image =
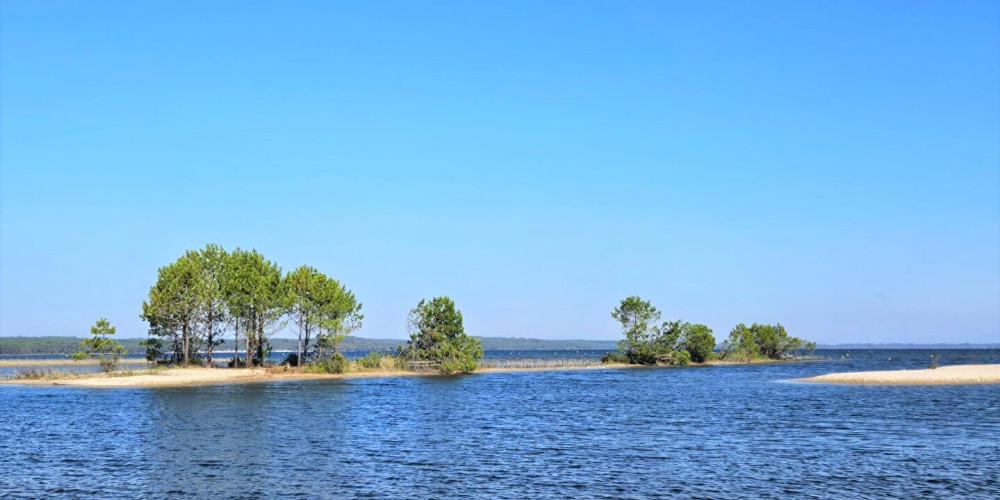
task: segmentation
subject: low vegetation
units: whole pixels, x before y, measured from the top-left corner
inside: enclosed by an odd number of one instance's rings
[[[389,373],[405,371],[416,371],[409,361],[402,357],[387,353],[371,352],[354,361],[348,360],[342,353],[335,353],[321,359],[316,360],[301,368],[306,373],[322,373],[337,374],[373,372],[378,373]]]
[[[723,360],[740,361],[765,360],[779,360],[808,354],[815,350],[817,344],[799,338],[790,336],[782,324],[771,325],[754,323],[749,327],[741,323],[732,329],[729,337],[722,345],[720,349],[719,358]]]
[[[815,350],[816,344],[789,335],[782,325],[764,325],[755,323],[748,327],[742,323],[736,326],[717,354],[715,350],[716,342],[711,329],[704,325],[687,323],[680,320],[660,322],[660,312],[650,303],[635,295],[621,301],[619,306],[612,311],[612,317],[621,324],[624,338],[618,342],[618,351],[609,353],[602,359],[605,363],[622,363],[648,365],[685,365],[691,363],[702,363],[715,359],[744,362],[758,360],[778,360],[809,353]]]
[[[693,360],[703,362],[711,357],[711,349],[705,350],[706,344],[714,347],[715,341],[711,329],[704,325],[687,323],[680,320],[660,322],[661,314],[649,301],[645,301],[635,295],[622,300],[610,315],[621,324],[624,339],[618,342],[618,351],[606,355],[602,360],[608,363],[622,363],[648,365],[687,365]]]
[[[30,368],[17,371],[7,377],[8,380],[24,381],[41,380],[63,380],[94,377],[95,373],[52,369],[53,368],[39,369]],[[136,369],[117,370],[98,374],[103,377],[126,377],[138,375],[150,375],[163,373],[167,368],[163,366],[153,368],[134,370]]]

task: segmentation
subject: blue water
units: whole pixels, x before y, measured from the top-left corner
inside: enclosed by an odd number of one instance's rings
[[[1000,385],[911,387],[821,385],[787,380],[835,371],[927,367],[931,354],[940,356],[941,364],[1000,363],[1000,350],[980,351],[830,351],[828,361],[765,365],[496,373],[449,377],[411,377],[282,382],[169,389],[95,389],[0,386],[0,496],[20,497],[117,498],[252,498],[284,495],[327,498],[1000,498]]]

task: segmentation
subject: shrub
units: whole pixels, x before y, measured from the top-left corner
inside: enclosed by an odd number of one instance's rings
[[[441,360],[437,370],[443,374],[469,373],[475,370],[477,366],[477,360],[469,357],[449,357]]]
[[[381,367],[382,356],[379,352],[371,351],[361,358],[357,359],[357,364],[361,367],[367,369],[377,369]]]
[[[342,353],[335,353],[326,360],[326,371],[330,373],[346,373],[350,367],[350,363]]]
[[[685,350],[686,351],[676,351],[670,360],[669,364],[673,365],[682,366],[686,366],[690,364],[691,360],[691,356],[689,352]]]
[[[606,364],[617,363],[627,363],[627,359],[624,353],[617,351],[609,352],[602,356],[601,362]]]
[[[350,369],[350,363],[342,353],[334,353],[333,355],[318,361],[307,368],[307,371],[312,372],[340,374],[345,373]]]
[[[297,353],[290,353],[281,363],[282,365],[293,366],[299,366],[299,361]]]

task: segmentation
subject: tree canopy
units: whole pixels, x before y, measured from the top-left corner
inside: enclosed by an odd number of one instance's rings
[[[299,343],[295,363],[302,363],[310,357],[309,347],[314,334],[320,357],[325,349],[336,353],[339,344],[353,331],[360,327],[363,316],[360,312],[362,304],[357,301],[353,293],[337,281],[309,266],[301,266],[286,275],[285,280],[291,296],[290,314],[297,327]]]
[[[747,360],[756,358],[775,359],[783,359],[797,354],[802,351],[813,351],[817,344],[799,338],[790,336],[784,327],[780,323],[773,325],[753,323],[750,327],[740,323],[731,330],[729,338],[722,345],[722,353],[724,357]]]
[[[660,312],[650,303],[635,295],[622,300],[612,312],[612,317],[621,323],[624,339],[618,342],[619,352],[606,355],[605,360],[641,364],[686,364],[690,361],[702,363],[713,358],[716,341],[711,329],[704,325],[687,323],[679,320],[660,323]],[[754,323],[749,327],[741,323],[733,328],[728,339],[721,345],[721,358],[748,360],[760,358],[767,359],[782,359],[816,349],[816,343],[790,336],[782,324],[770,325]]]
[[[335,351],[337,343],[361,325],[360,303],[346,287],[310,266],[303,266],[284,276],[279,266],[255,250],[234,249],[231,253],[212,243],[198,251],[187,251],[174,262],[157,270],[157,282],[151,287],[148,300],[143,302],[141,317],[149,324],[149,338],[144,342],[149,360],[169,360],[186,365],[200,360],[200,353],[204,352],[206,362],[211,363],[213,348],[220,345],[226,330],[232,332],[235,352],[246,352],[243,360],[234,359],[234,364],[260,365],[269,347],[269,338],[283,328],[289,316],[295,323],[300,333],[298,358],[308,358],[313,337],[318,347],[329,346]]]
[[[611,316],[621,324],[622,332],[625,338],[618,342],[619,352],[607,360],[617,359],[632,364],[650,365],[654,364],[685,365],[695,358],[700,362],[708,359],[715,342],[710,329],[703,325],[693,325],[680,320],[660,322],[661,314],[649,301],[645,301],[637,296],[630,296],[620,302],[619,306],[612,311]],[[706,355],[704,345],[710,341],[711,345]]]
[[[464,330],[462,314],[448,296],[434,298],[429,301],[423,299],[410,311],[408,323],[411,331],[410,339],[402,354],[409,359],[428,362],[443,373],[470,372],[475,370],[479,360],[484,356],[480,339],[467,335]]]

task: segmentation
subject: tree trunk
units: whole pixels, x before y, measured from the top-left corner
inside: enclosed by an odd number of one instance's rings
[[[214,319],[210,313],[209,317],[207,337],[206,358],[208,367],[212,367],[212,358],[214,338],[213,337],[213,325]]]
[[[183,360],[183,364],[185,367],[189,365],[189,349],[190,345],[189,332],[189,326],[187,322],[182,325],[182,340]]]
[[[305,339],[303,351],[304,352],[304,356],[308,357],[308,348],[310,341],[310,331],[308,321],[305,326]],[[299,363],[300,361],[300,367],[303,363],[303,360],[300,358]]]
[[[237,319],[234,323],[234,332],[233,365],[234,369],[239,367],[239,322]]]
[[[298,323],[299,328],[298,335],[298,346],[296,362],[296,366],[302,366],[302,351],[303,343],[302,345],[303,335],[303,322],[300,315]]]
[[[245,335],[246,337],[246,366],[250,368],[252,359],[251,355],[253,342],[255,339],[255,333],[248,329]]]

